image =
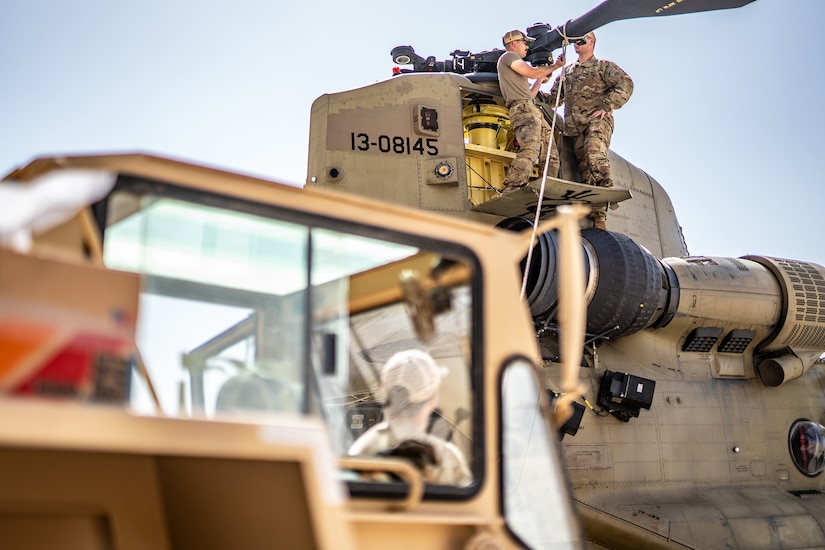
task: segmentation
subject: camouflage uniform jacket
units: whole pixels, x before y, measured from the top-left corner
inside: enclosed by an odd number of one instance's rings
[[[593,57],[585,62],[575,62],[565,68],[564,81],[561,92],[560,103],[565,102],[565,135],[576,136],[582,134],[588,126],[593,113],[603,108],[608,113],[604,118],[613,129],[614,125],[612,111],[621,107],[627,102],[633,91],[633,83],[629,75],[613,62]],[[550,104],[554,103],[561,79],[561,74],[553,85],[549,93]]]

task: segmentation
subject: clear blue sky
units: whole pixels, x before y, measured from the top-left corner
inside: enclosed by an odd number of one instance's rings
[[[388,52],[396,45],[412,45],[419,54],[445,60],[454,49],[481,51],[500,47],[500,36],[507,30],[542,22],[556,26],[593,8],[597,0],[553,0],[515,5],[498,2],[460,3],[426,0],[404,3],[369,0],[352,4],[338,1],[293,2],[285,7],[273,0],[192,1],[188,0],[17,0],[0,4],[0,175],[38,156],[51,154],[146,151],[301,185],[305,179],[310,105],[320,94],[366,85],[389,77],[393,66]],[[764,254],[825,264],[825,226],[822,221],[824,190],[822,138],[825,120],[823,67],[825,0],[758,0],[742,9],[612,23],[598,31],[597,56],[616,61],[635,79],[635,92],[629,103],[617,113],[613,149],[663,183],[674,202],[691,255],[734,256]]]

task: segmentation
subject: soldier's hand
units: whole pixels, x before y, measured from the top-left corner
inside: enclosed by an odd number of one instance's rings
[[[563,52],[562,54],[560,54],[553,66],[554,69],[563,66],[565,63],[565,57]]]

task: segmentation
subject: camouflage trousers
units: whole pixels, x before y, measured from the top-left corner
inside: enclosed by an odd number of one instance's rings
[[[609,157],[609,149],[613,128],[608,120],[595,118],[591,120],[589,125],[583,129],[574,139],[574,152],[578,162],[578,166],[581,182],[591,185],[605,187],[612,187],[611,173]],[[606,220],[606,206],[594,207],[590,217],[594,220]]]
[[[525,185],[530,178],[534,165],[539,161],[539,170],[543,172],[548,153],[548,143],[550,142],[551,128],[537,107],[530,101],[524,101],[512,105],[509,110],[510,120],[515,139],[519,146],[519,150],[516,157],[511,163],[503,183],[508,187],[519,187]],[[559,169],[559,155],[554,143],[549,149],[550,159],[548,169],[548,176],[556,177]]]

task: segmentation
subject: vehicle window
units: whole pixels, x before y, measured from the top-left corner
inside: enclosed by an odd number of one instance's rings
[[[416,350],[432,356],[441,373],[437,405],[427,419],[425,438],[438,438],[470,464],[473,453],[474,384],[471,376],[474,281],[473,263],[464,250],[443,251],[451,246],[384,231],[378,239],[370,228],[254,205],[232,202],[232,209],[180,194],[166,195],[163,186],[152,187],[152,192],[136,192],[122,182],[108,203],[103,255],[109,267],[143,274],[136,336],[140,361],[151,383],[135,368],[129,400],[136,413],[216,418],[263,415],[283,412],[320,415],[328,422],[337,452],[345,456],[359,437],[386,420],[380,374],[386,362],[399,351]],[[379,476],[370,479],[386,481],[392,478]]]
[[[553,444],[548,426],[553,425],[544,415],[540,406],[540,388],[532,366],[527,360],[516,360],[506,367],[502,381],[502,473],[505,517],[510,530],[530,548],[547,549],[566,547],[577,540],[575,523],[570,515],[569,504],[571,497],[561,470],[558,451]]]

